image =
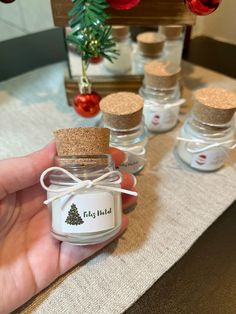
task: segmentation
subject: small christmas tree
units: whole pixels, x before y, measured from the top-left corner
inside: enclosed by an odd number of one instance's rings
[[[68,213],[68,217],[67,217],[65,222],[70,225],[80,225],[84,223],[84,222],[81,217],[75,204],[72,204],[70,209]]]

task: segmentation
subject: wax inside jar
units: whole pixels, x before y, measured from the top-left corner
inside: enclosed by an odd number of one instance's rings
[[[107,240],[119,232],[122,221],[122,211],[121,194],[118,192],[113,192],[94,188],[90,190],[83,190],[72,196],[66,196],[56,200],[51,204],[50,208],[52,219],[52,235],[59,240],[79,245],[89,245],[99,243]],[[50,185],[50,188],[55,190],[59,187],[56,185]],[[53,192],[48,192],[48,198],[55,196]],[[117,184],[117,188],[119,188],[120,184]],[[75,209],[73,212],[73,206]]]
[[[198,15],[207,15],[212,13],[217,9],[221,2],[221,0],[185,0],[185,3],[190,10],[194,13]]]

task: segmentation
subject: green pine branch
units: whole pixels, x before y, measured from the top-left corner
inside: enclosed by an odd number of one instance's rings
[[[105,0],[72,0],[74,6],[68,13],[71,18],[69,22],[71,29],[71,33],[67,37],[67,41],[75,45],[77,50],[78,54],[80,54],[83,61],[87,64],[92,57],[102,56],[112,62],[112,60],[119,54],[115,48],[115,43],[111,36],[111,26],[106,25],[106,22],[109,17],[105,10],[109,6]]]
[[[74,7],[69,11],[69,17],[70,15],[71,19],[69,22],[69,24],[72,28],[77,25],[80,24],[82,28],[94,25],[96,25],[96,21],[98,20],[102,23],[105,23],[106,21],[109,17],[106,13],[105,10],[108,6],[106,1],[102,0],[78,0],[72,2],[76,3]]]

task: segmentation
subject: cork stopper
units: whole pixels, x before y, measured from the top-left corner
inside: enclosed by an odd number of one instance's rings
[[[137,37],[137,41],[139,49],[144,56],[149,57],[154,57],[162,53],[162,51],[164,46],[165,38],[166,40],[165,36],[156,32],[146,32],[139,34]]]
[[[144,66],[145,77],[144,75],[144,77],[145,83],[148,87],[160,89],[164,89],[171,88],[175,86],[178,80],[180,73],[181,69],[178,67],[177,69],[175,65],[174,65],[169,62],[163,62],[156,60],[153,61],[148,63]]]
[[[134,128],[140,124],[142,120],[142,114],[144,102],[143,98],[138,95],[134,93],[128,92],[121,92],[117,93],[111,94],[101,100],[100,104],[100,108],[103,113],[104,122],[106,126],[110,127],[112,129],[125,130]]]
[[[194,100],[193,113],[195,117],[199,120],[204,123],[215,125],[220,125],[228,123],[232,118],[236,109],[236,94],[227,90],[219,88],[205,88],[201,89],[194,93]]]
[[[181,35],[183,31],[184,27],[185,26],[179,25],[162,25],[164,26],[159,26],[159,29],[160,33],[166,36],[167,40],[174,40],[178,39]]]
[[[129,27],[127,26],[120,25],[118,26],[112,26],[112,37],[117,41],[118,41],[122,40],[128,36],[129,32]]]
[[[60,129],[54,132],[56,143],[57,152],[59,157],[74,156],[96,155],[109,154],[109,141],[110,133],[109,129],[105,128],[96,128],[90,127],[92,128],[76,128]]]

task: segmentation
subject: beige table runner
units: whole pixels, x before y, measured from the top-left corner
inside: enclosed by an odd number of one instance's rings
[[[216,173],[203,174],[192,170],[177,161],[173,153],[173,148],[178,128],[172,132],[151,137],[148,146],[148,163],[145,169],[138,177],[138,189],[140,193],[138,206],[129,213],[129,227],[125,234],[117,241],[111,244],[97,255],[59,280],[27,304],[21,313],[93,313],[110,314],[121,313],[135,302],[159,278],[175,263],[180,259],[197,239],[224,211],[235,199],[236,193],[236,171],[232,166],[228,165]],[[55,128],[81,125],[81,121],[75,115],[71,109],[67,107],[63,90],[63,78],[64,64],[57,64],[33,72],[0,84],[0,158],[23,154],[39,147],[47,142],[51,137],[51,133]],[[190,89],[206,86],[210,81],[212,85],[236,89],[236,81],[216,73],[185,63],[184,68],[184,80],[185,88],[184,92],[189,104]],[[236,156],[234,152],[230,158],[236,160]],[[188,106],[182,109],[187,110]]]

